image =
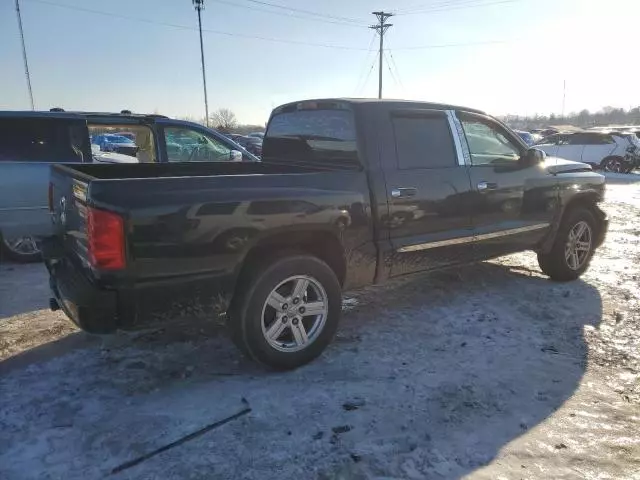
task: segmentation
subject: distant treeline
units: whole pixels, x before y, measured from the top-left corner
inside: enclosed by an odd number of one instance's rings
[[[547,126],[562,125],[572,125],[582,127],[604,126],[611,125],[640,125],[640,107],[636,107],[628,110],[607,106],[597,112],[593,113],[586,109],[579,112],[573,112],[565,116],[550,114],[549,116],[536,114],[532,117],[513,115],[502,116],[500,119],[513,128],[518,129],[523,129],[542,128]]]

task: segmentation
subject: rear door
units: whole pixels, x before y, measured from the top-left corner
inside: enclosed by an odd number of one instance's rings
[[[386,121],[389,128],[380,130],[389,134],[381,139],[383,167],[387,190],[388,212],[382,219],[383,226],[387,229],[393,250],[392,258],[386,263],[391,266],[390,275],[394,276],[470,260],[473,256],[473,230],[471,221],[470,186],[469,174],[459,147],[459,140],[452,130],[453,125],[450,112],[439,110],[398,110],[392,112]]]
[[[583,151],[585,146],[584,140],[584,134],[576,133],[572,134],[560,135],[555,156],[574,161],[581,161]]]
[[[580,135],[585,146],[582,153],[581,161],[598,167],[604,159],[613,153],[617,146],[612,136],[608,134],[594,133],[585,133]]]
[[[473,225],[476,238],[475,248],[480,258],[488,258],[533,247],[547,233],[557,207],[557,180],[546,171],[544,164],[527,165],[522,159],[528,147],[517,136],[491,117],[464,112],[457,114],[464,132],[465,147],[469,149]]]
[[[59,118],[55,117],[0,117],[0,231],[5,238],[12,238],[24,236],[42,236],[51,234],[51,221],[48,211],[48,198],[49,168],[52,163],[79,163],[84,161],[91,162],[91,157],[86,122],[79,119]]]

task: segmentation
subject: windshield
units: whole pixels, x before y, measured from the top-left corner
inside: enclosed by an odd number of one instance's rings
[[[122,136],[108,136],[110,137],[106,137],[107,141],[113,143],[134,144],[134,142],[130,139],[126,137]]]
[[[359,167],[356,137],[353,115],[350,110],[338,109],[319,109],[315,110],[300,110],[275,114],[270,121],[263,143],[263,161],[278,163],[283,162],[310,163],[332,167],[350,168]]]

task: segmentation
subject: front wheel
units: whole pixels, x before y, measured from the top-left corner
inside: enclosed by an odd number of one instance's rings
[[[23,263],[36,262],[41,259],[41,253],[40,248],[36,239],[29,236],[23,236],[25,237],[7,238],[1,237],[0,247],[3,257],[13,261]]]
[[[233,340],[239,348],[251,358],[272,368],[283,370],[300,367],[318,357],[331,341],[337,329],[341,312],[341,288],[334,272],[323,262],[314,256],[296,255],[281,258],[261,268],[249,283],[238,292],[230,311],[229,326]]]
[[[602,161],[602,166],[605,171],[617,173],[624,173],[625,167],[624,162],[621,158],[617,157],[611,157],[606,159]]]
[[[538,253],[538,260],[541,270],[553,280],[558,281],[570,281],[579,278],[588,267],[594,252],[596,238],[597,224],[593,215],[587,209],[576,209],[567,213],[558,231],[551,251],[547,253]]]

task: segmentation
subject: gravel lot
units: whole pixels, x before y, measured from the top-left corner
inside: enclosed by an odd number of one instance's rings
[[[48,290],[42,265],[1,265],[0,274],[0,478],[120,479],[181,478],[306,479],[432,478],[513,479],[640,479],[640,180],[640,175],[611,175],[605,207],[612,221],[609,236],[582,280],[567,284],[552,283],[540,274],[532,252],[458,269],[419,276],[349,294],[338,338],[318,361],[294,372],[273,374],[243,359],[227,339],[220,321],[194,322],[156,331],[97,338],[78,331],[60,314],[47,311]],[[239,417],[128,468],[112,473],[118,466],[237,413]]]

